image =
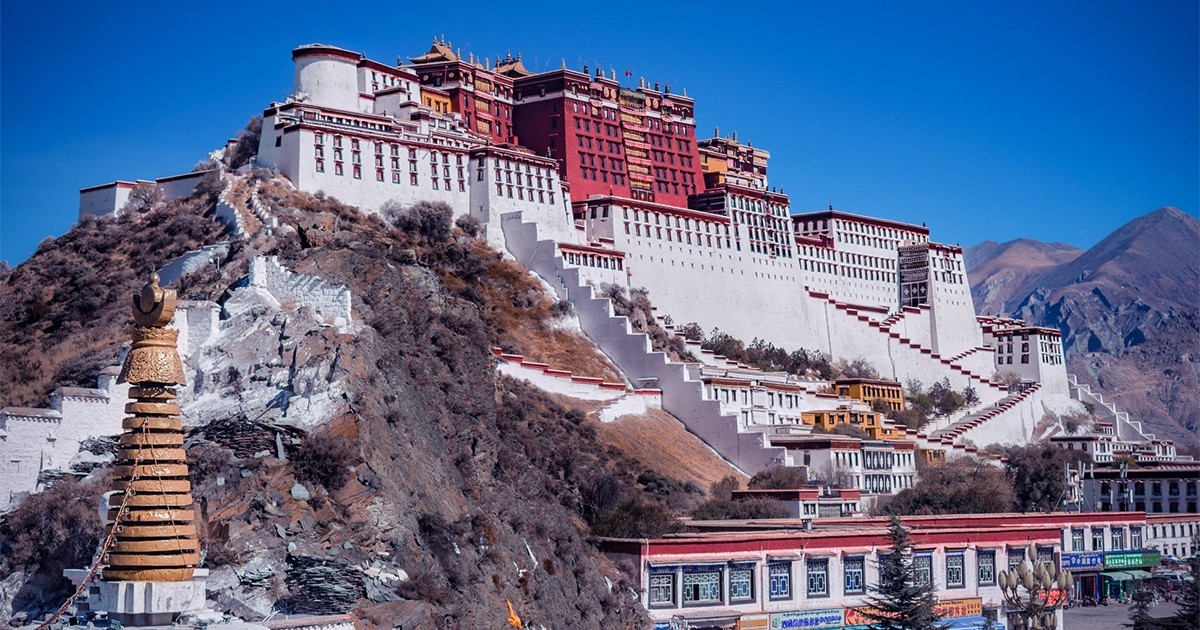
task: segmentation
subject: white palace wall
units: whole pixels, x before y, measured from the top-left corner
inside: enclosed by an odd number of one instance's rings
[[[871,317],[850,314],[830,300],[811,294],[806,288],[807,273],[798,269],[794,261],[738,250],[732,237],[725,247],[723,218],[684,211],[673,213],[711,223],[708,229],[692,227],[692,245],[673,234],[671,240],[647,234],[665,234],[665,216],[671,216],[671,230],[675,230],[673,216],[663,212],[657,225],[653,218],[636,221],[632,210],[610,204],[607,217],[602,209],[585,218],[589,238],[611,238],[615,250],[625,252],[630,286],[647,288],[659,316],[670,316],[677,325],[696,321],[707,333],[715,327],[747,342],[759,337],[791,350],[801,348],[820,350],[835,358],[864,358],[884,377],[904,381],[912,377],[928,384],[948,378],[955,388],[975,387],[985,403],[1003,397],[1002,389],[990,388],[930,356],[934,348],[929,346],[937,327],[939,309],[952,311],[941,319],[941,327],[952,338],[941,345],[958,353],[983,344],[973,313],[965,316],[960,301],[970,305],[969,295],[961,296],[935,284],[935,294],[942,290],[948,297],[929,307],[905,310],[902,322],[911,340],[927,350],[923,353],[864,320],[882,319],[882,312]],[[720,233],[721,248],[707,246],[708,236]],[[625,229],[626,212],[630,223],[641,223],[641,236],[637,228]],[[991,370],[976,375],[990,377]]]

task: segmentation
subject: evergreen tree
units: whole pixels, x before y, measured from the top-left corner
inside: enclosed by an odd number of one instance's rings
[[[1176,627],[1185,628],[1200,628],[1200,556],[1194,556],[1187,560],[1188,571],[1192,580],[1184,582],[1183,587],[1182,597],[1179,601],[1179,607],[1174,619]],[[1200,538],[1193,538],[1193,549],[1200,548]]]
[[[934,592],[932,583],[918,584],[913,565],[913,548],[908,531],[894,515],[889,528],[892,548],[879,559],[880,576],[879,583],[870,589],[871,595],[867,600],[870,606],[863,613],[873,621],[870,627],[874,630],[939,630],[945,627],[937,623],[940,619],[934,608]]]
[[[1132,596],[1132,603],[1129,608],[1129,618],[1131,622],[1133,630],[1154,630],[1160,627],[1150,614],[1150,610],[1153,604],[1154,596],[1152,592],[1146,587],[1139,585],[1134,592]]]

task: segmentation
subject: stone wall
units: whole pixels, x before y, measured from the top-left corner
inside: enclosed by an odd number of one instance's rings
[[[189,274],[205,266],[226,258],[229,252],[229,245],[224,243],[209,246],[196,250],[190,251],[176,258],[157,271],[160,277],[160,284],[167,285],[176,282],[185,275]]]
[[[317,276],[294,273],[281,265],[275,256],[258,256],[252,261],[248,278],[250,286],[264,289],[281,304],[288,302],[309,307],[326,322],[341,326],[348,324],[351,320],[351,292],[346,286],[327,283]]]

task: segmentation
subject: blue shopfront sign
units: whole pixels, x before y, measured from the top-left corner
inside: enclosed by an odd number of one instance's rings
[[[1063,553],[1061,556],[1061,568],[1069,570],[1101,570],[1104,566],[1104,552],[1077,552],[1075,553]]]
[[[770,630],[808,629],[841,628],[843,619],[843,609],[816,610],[776,613],[770,615]]]

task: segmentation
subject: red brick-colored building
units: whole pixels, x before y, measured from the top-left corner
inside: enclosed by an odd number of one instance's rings
[[[594,195],[607,195],[687,208],[687,197],[704,187],[695,135],[694,100],[643,84],[637,89],[622,88],[613,72],[606,74],[598,68],[593,75],[586,66],[582,72],[565,68],[515,79],[516,103],[515,123],[520,143],[540,154],[558,159],[577,202]]]

